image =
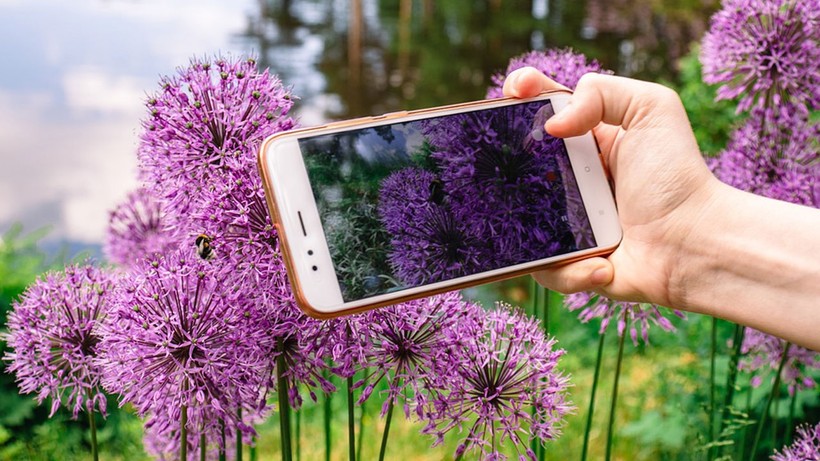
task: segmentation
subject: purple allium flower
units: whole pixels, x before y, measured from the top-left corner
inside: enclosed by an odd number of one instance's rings
[[[480,259],[485,270],[543,258],[574,249],[579,246],[568,225],[567,193],[576,188],[570,187],[571,175],[566,175],[566,152],[562,140],[544,135],[543,124],[552,114],[551,106],[544,104],[527,104],[504,107],[481,115],[469,113],[425,122],[424,133],[430,140],[434,150],[431,156],[437,163],[449,206],[456,221],[468,227],[468,234],[479,236],[489,244],[489,252]]]
[[[63,272],[46,274],[32,284],[15,304],[8,317],[8,332],[4,337],[11,349],[3,359],[11,362],[7,371],[15,374],[22,394],[36,392],[39,404],[48,397],[52,397],[51,417],[62,404],[71,409],[75,419],[80,411],[93,411],[97,408],[104,416],[106,412],[106,399],[100,384],[102,371],[96,362],[97,355],[101,353],[99,325],[107,315],[114,284],[114,274],[87,264],[82,266],[73,265],[66,267]]]
[[[713,159],[709,160],[710,167],[718,178],[730,185],[743,190],[777,199],[820,208],[820,201],[817,192],[820,182],[820,145],[816,142],[820,134],[820,123],[809,120],[789,106],[784,106],[776,110],[755,109],[746,123],[734,132],[726,149]]]
[[[774,107],[786,102],[794,104],[803,111],[820,107],[820,3],[816,0],[723,0],[722,9],[712,17],[710,31],[704,36],[701,52],[701,58],[705,82],[712,84],[722,84],[718,89],[718,99],[732,99],[740,97],[739,111],[748,110],[753,107]]]
[[[775,375],[779,368],[786,345],[784,340],[751,328],[746,328],[741,349],[743,356],[738,366],[739,369],[755,374],[751,384],[756,387],[763,383],[762,373],[771,372]],[[788,350],[788,355],[782,371],[781,381],[788,385],[789,393],[793,394],[797,389],[813,389],[817,384],[812,377],[811,370],[820,368],[820,353],[792,344]]]
[[[652,322],[665,331],[675,331],[675,327],[663,313],[659,307],[652,304],[617,301],[589,292],[579,292],[565,296],[565,304],[569,311],[581,310],[578,317],[584,324],[595,318],[601,318],[601,326],[599,332],[603,334],[613,318],[617,318],[617,332],[619,336],[625,334],[626,320],[630,320],[629,333],[634,345],[638,344],[639,333],[645,344],[649,344],[648,332]],[[682,319],[687,318],[683,312],[676,310],[670,310],[674,315]]]
[[[256,152],[265,136],[292,128],[296,122],[287,115],[293,103],[293,97],[276,76],[257,69],[255,58],[234,60],[218,57],[214,59],[192,60],[188,67],[179,70],[176,76],[162,78],[161,89],[147,100],[148,118],[143,121],[144,130],[138,152],[141,178],[179,215],[198,208],[199,193],[220,182],[223,171],[255,170]]]
[[[261,314],[245,297],[241,278],[234,276],[230,266],[219,266],[218,260],[204,261],[190,248],[164,255],[156,255],[142,262],[131,275],[121,283],[112,300],[112,310],[103,326],[103,333],[101,362],[104,368],[103,384],[108,389],[121,395],[121,404],[132,403],[140,415],[170,412],[178,416],[182,407],[210,416],[208,423],[216,424],[221,420],[232,430],[241,426],[236,417],[237,410],[252,412],[264,407],[264,387],[269,369],[268,351],[263,347],[268,340],[265,329],[259,326]],[[170,417],[177,425],[180,418]]]
[[[797,436],[792,445],[783,448],[781,452],[776,452],[771,456],[771,460],[776,461],[820,461],[820,423],[813,427],[806,425],[801,426],[796,429]]]
[[[445,434],[456,427],[460,431],[467,425],[467,433],[454,456],[459,457],[471,450],[476,450],[483,459],[507,459],[499,450],[503,447],[513,446],[518,454],[518,459],[535,459],[527,441],[534,439],[544,442],[559,437],[563,417],[573,409],[566,399],[568,379],[556,370],[558,359],[564,354],[564,350],[555,350],[555,340],[546,337],[538,322],[506,306],[501,306],[472,322],[464,322],[456,329],[451,329],[451,346],[448,351],[452,372],[441,379],[441,387],[448,390],[438,395],[423,417],[429,421],[423,432],[437,436],[436,443],[441,443]]]
[[[110,261],[128,267],[154,253],[162,253],[178,246],[179,242],[173,231],[172,218],[164,213],[160,202],[147,188],[141,188],[132,192],[127,196],[126,200],[110,213],[108,231],[104,248],[104,252]]]
[[[407,168],[391,174],[383,181],[380,189],[379,210],[380,218],[391,237],[389,259],[395,275],[404,284],[415,286],[474,273],[485,269],[480,255],[490,253],[485,240],[463,221],[456,218],[443,200],[433,197],[444,193],[442,184],[431,172],[418,168]]]
[[[587,73],[611,73],[610,71],[604,70],[598,62],[594,60],[588,61],[583,54],[576,53],[570,48],[564,49],[551,49],[543,51],[532,51],[512,59],[509,63],[505,73],[492,76],[493,85],[488,89],[487,98],[499,98],[503,96],[502,88],[507,75],[517,69],[528,66],[535,68],[553,80],[570,88],[574,89],[582,76]]]
[[[382,408],[382,415],[386,415],[389,404],[403,403],[405,414],[409,416],[412,405],[420,417],[431,393],[436,392],[432,383],[439,380],[439,375],[448,372],[441,367],[448,363],[449,331],[465,322],[473,321],[481,307],[464,300],[459,292],[451,292],[367,312],[356,320],[368,331],[359,340],[358,350],[364,351],[359,366],[371,372],[357,386],[365,386],[359,400],[360,404],[369,398],[376,386],[383,380],[387,382],[388,390]]]

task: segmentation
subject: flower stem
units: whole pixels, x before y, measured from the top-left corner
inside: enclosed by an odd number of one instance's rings
[[[89,425],[91,444],[91,449],[93,461],[98,461],[98,451],[97,436],[96,423],[95,418],[94,411],[87,411],[89,420]]]
[[[180,461],[187,461],[187,421],[188,417],[187,412],[187,406],[183,404],[180,409],[181,411],[180,434]],[[186,388],[188,386],[183,386]]]
[[[221,441],[221,445],[219,449],[219,461],[226,461],[227,457],[226,456],[227,445],[226,444],[226,433],[224,420],[220,418]]]
[[[581,461],[586,461],[594,410],[595,400],[599,378],[602,363],[605,335],[605,331],[600,333],[597,354],[596,362],[591,391],[589,409],[587,417],[581,457]]]
[[[278,397],[280,420],[280,433],[282,449],[282,457],[283,461],[292,461],[292,456],[290,426],[290,408],[288,398],[288,384],[285,375],[287,364],[286,364],[284,355],[281,351],[277,359],[277,377]]]
[[[323,404],[323,414],[325,450],[325,460],[330,461],[331,457],[331,422],[330,422],[332,407],[332,394],[326,394]],[[325,376],[326,380],[329,377]],[[327,374],[327,371],[323,372]]]
[[[393,415],[394,403],[394,399],[388,396],[388,410],[386,416],[385,428],[382,439],[381,444],[379,455],[379,461],[383,461],[385,457],[387,441]]]
[[[796,412],[796,406],[798,390],[796,383],[794,387],[794,392],[791,399],[787,421],[787,426],[786,433],[784,441],[784,445],[789,443],[792,441],[793,433],[793,424],[794,416]]]
[[[541,294],[540,298],[542,303],[542,323],[545,334],[549,334],[550,328],[550,291],[543,287],[539,285],[538,289]]]
[[[729,367],[726,388],[726,393],[723,404],[721,417],[718,426],[717,437],[721,439],[724,424],[729,418],[735,391],[739,360],[742,354],[742,347],[745,331],[745,327],[741,325],[736,325],[733,340],[733,351],[729,361]]]
[[[200,435],[200,461],[206,461],[206,456],[207,452],[206,445],[206,436],[204,430],[203,431]]]
[[[756,454],[761,435],[770,409],[777,390],[780,386],[781,380],[781,376],[784,366],[788,359],[788,353],[791,346],[791,342],[787,342],[784,348],[783,354],[775,378],[773,385],[772,390],[769,394],[765,407],[760,419],[750,455],[753,459]]]
[[[539,304],[538,299],[539,289],[539,285],[534,278],[530,277],[530,289],[531,309],[532,309],[531,316],[536,319],[539,318],[538,313],[538,308]],[[537,437],[533,437],[531,441],[531,449],[534,453],[538,453],[539,442]],[[531,409],[532,420],[534,421],[536,418],[536,410],[534,406]]]
[[[353,393],[353,377],[349,376],[347,379],[347,395],[348,417],[348,428],[349,460],[352,461],[356,461],[355,432],[355,417]]]
[[[296,450],[295,448],[296,457],[296,461],[301,461],[301,442],[300,444],[301,436],[301,411],[294,411],[295,419],[295,442]]]
[[[236,455],[235,460],[238,461],[242,461],[243,453],[242,435],[241,431],[237,425],[235,437],[236,437],[236,445],[235,450]],[[242,421],[242,412],[241,408],[237,408],[237,421],[240,422]]]
[[[709,450],[708,459],[713,459],[715,455],[715,448],[714,444],[716,435],[715,419],[716,403],[716,359],[717,337],[717,318],[712,316],[711,329],[710,360],[710,400],[708,420],[709,420]]]
[[[629,318],[625,316],[625,324],[623,332],[619,339],[618,355],[617,358],[613,388],[611,400],[609,420],[607,430],[607,438],[606,445],[605,460],[608,461],[611,459],[611,451],[614,432],[614,423],[619,381],[623,355],[625,339],[627,335]]]
[[[361,456],[363,444],[363,438],[365,425],[364,423],[365,417],[365,413],[366,405],[367,401],[366,400],[360,404],[359,426],[358,435],[356,448],[356,452]],[[369,373],[367,367],[364,370],[364,374],[366,377]],[[362,387],[366,387],[367,383],[365,383]]]

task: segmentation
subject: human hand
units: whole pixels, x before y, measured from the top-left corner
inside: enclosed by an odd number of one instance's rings
[[[676,282],[676,269],[687,240],[708,206],[716,189],[722,186],[710,172],[702,158],[680,98],[673,90],[656,84],[602,74],[587,74],[581,78],[568,105],[545,124],[546,131],[556,137],[578,136],[592,130],[598,141],[604,162],[614,181],[614,191],[624,238],[617,249],[606,258],[596,257],[544,270],[533,275],[540,284],[565,293],[592,290],[614,299],[648,302],[677,307],[683,302],[685,287]],[[504,82],[504,95],[522,98],[534,96],[543,91],[564,88],[532,67],[515,70]]]

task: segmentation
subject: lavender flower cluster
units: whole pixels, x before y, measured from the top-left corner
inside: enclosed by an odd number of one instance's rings
[[[255,425],[264,420],[273,408],[269,394],[276,389],[288,396],[280,413],[301,407],[303,393],[316,401],[318,392],[329,394],[336,390],[327,373],[349,378],[359,373],[360,404],[371,397],[381,381],[388,383],[384,411],[398,403],[407,415],[423,421],[438,438],[472,418],[469,408],[480,409],[478,420],[458,452],[474,451],[484,458],[504,459],[492,441],[501,433],[523,451],[533,438],[543,442],[556,436],[569,407],[565,399],[567,383],[556,367],[563,352],[531,321],[503,306],[489,312],[453,292],[339,320],[320,322],[306,316],[295,306],[255,165],[255,153],[264,137],[297,125],[288,115],[294,98],[275,76],[257,70],[254,59],[196,59],[174,76],[162,79],[159,91],[149,97],[138,153],[142,186],[112,213],[105,254],[119,267],[105,270],[90,263],[45,276],[30,287],[9,317],[7,341],[13,350],[5,356],[24,393],[36,393],[39,402],[52,398],[52,415],[61,405],[70,408],[75,418],[80,411],[106,413],[106,391],[145,418],[145,450],[160,459],[175,459],[224,455],[231,445],[254,443]],[[423,174],[409,172],[424,191],[431,183]],[[475,380],[488,370],[495,370],[492,383]],[[537,408],[533,416],[521,416],[524,404]],[[419,212],[396,208],[397,214]],[[464,411],[453,410],[464,400]]]
[[[485,111],[481,114],[469,113],[423,121],[420,129],[432,148],[430,158],[435,166],[432,171],[411,167],[395,172],[381,183],[379,211],[381,219],[391,238],[390,263],[401,283],[414,286],[535,260],[574,250],[588,242],[577,240],[567,218],[569,201],[564,197],[578,190],[571,184],[562,140],[548,136],[538,137],[532,133],[542,127],[549,105],[522,104]]]
[[[728,146],[714,158],[706,159],[717,178],[736,188],[775,199],[820,208],[820,123],[812,115],[820,106],[820,2],[788,0],[724,0],[721,9],[712,17],[710,31],[704,36],[700,59],[703,65],[704,79],[707,83],[719,84],[718,99],[739,99],[738,112],[748,112],[748,118],[732,134]],[[800,389],[817,387],[808,370],[820,368],[820,354],[795,345],[787,345],[785,341],[747,327],[741,347],[743,355],[739,368],[754,374],[752,385],[760,385],[766,373],[774,375],[783,363],[781,379],[793,393]]]

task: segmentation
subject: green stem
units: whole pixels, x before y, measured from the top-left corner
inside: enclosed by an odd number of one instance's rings
[[[591,391],[589,408],[586,422],[581,459],[582,461],[586,461],[587,457],[589,441],[594,412],[595,400],[599,378],[602,363],[605,335],[605,331],[599,335],[599,339],[596,362]]]
[[[243,454],[242,433],[238,427],[236,430],[235,439],[236,437],[235,444],[236,444],[235,451],[236,455],[235,460],[238,461],[242,461]],[[237,421],[242,422],[242,412],[241,408],[237,408]]]
[[[359,425],[357,443],[356,447],[356,451],[360,457],[362,452],[365,424],[365,413],[366,405],[367,401],[364,401],[360,406]],[[368,370],[366,367],[363,371],[364,376],[368,376]],[[366,383],[361,387],[366,387],[367,383]]]
[[[784,348],[783,354],[775,378],[772,390],[769,394],[765,407],[760,419],[755,437],[750,454],[751,458],[754,458],[757,452],[758,446],[767,417],[777,389],[780,387],[782,371],[788,359],[788,353],[791,346],[791,342],[787,342]]]
[[[383,435],[379,455],[379,461],[383,461],[385,458],[386,449],[388,437],[389,432],[393,415],[394,403],[394,399],[389,397],[389,399],[384,432]]]
[[[539,318],[538,313],[538,308],[539,304],[538,299],[539,291],[539,285],[534,278],[530,277],[530,284],[531,314],[532,318]],[[540,444],[536,436],[531,439],[531,450],[537,454]],[[534,406],[531,409],[532,420],[536,420],[536,410]]]
[[[550,328],[550,291],[543,287],[539,286],[539,290],[541,294],[542,308],[542,323],[545,334],[549,334]]]
[[[284,354],[280,352],[277,358],[277,377],[278,397],[280,420],[280,433],[282,449],[282,457],[283,461],[292,461],[290,417],[290,407],[288,397],[288,384],[285,375],[287,365],[284,358]]]
[[[220,419],[221,444],[219,451],[219,461],[227,461],[226,452],[227,448],[226,439],[226,430],[224,420]]]
[[[325,450],[325,460],[330,461],[331,457],[331,430],[332,394],[326,394],[323,404],[323,414]],[[325,376],[326,380],[329,377]]]
[[[98,461],[99,458],[98,453],[97,434],[95,416],[94,411],[87,411],[88,414],[91,443],[91,449],[93,461]]]
[[[748,435],[748,425],[744,424],[741,432],[740,445],[740,455],[739,459],[741,460],[745,459],[745,451],[747,443]],[[754,374],[751,374],[749,380],[749,385],[747,394],[746,405],[746,409],[745,413],[747,416],[752,414],[752,404],[753,388],[751,384],[754,378]]]
[[[203,432],[200,435],[200,461],[206,461],[207,450],[206,447],[206,436],[203,428]]]
[[[355,432],[355,417],[353,393],[353,377],[351,376],[347,378],[347,395],[348,417],[348,428],[349,460],[352,461],[356,461]]]
[[[715,455],[715,446],[714,446],[716,434],[715,420],[716,402],[716,360],[717,338],[717,318],[712,316],[711,329],[710,360],[710,400],[708,420],[709,420],[709,450],[708,459],[713,459]]]
[[[293,414],[295,414],[295,442],[296,450],[295,448],[296,456],[296,460],[299,461],[301,460],[301,422],[302,424],[301,417],[301,411],[297,411]]]
[[[798,389],[795,384],[794,392],[791,399],[787,421],[787,426],[785,438],[784,445],[791,443],[793,435],[793,424],[794,418],[796,411],[796,406]]]
[[[622,334],[619,339],[619,345],[611,400],[609,420],[607,430],[607,438],[606,445],[605,460],[608,461],[611,459],[611,452],[614,429],[615,414],[620,374],[623,356],[625,339],[628,334],[628,316],[625,319],[625,326]]]
[[[180,461],[187,461],[187,422],[188,418],[186,405],[182,405],[180,409],[181,411],[180,436]]]
[[[746,327],[736,324],[733,341],[733,351],[729,362],[729,366],[726,389],[726,393],[723,405],[722,412],[717,431],[718,437],[721,438],[724,425],[724,422],[728,420],[734,396],[738,371],[738,365],[742,352],[741,350]]]
[[[256,443],[258,441],[254,440],[254,444],[250,446],[250,461],[257,461],[258,459],[258,451]]]

